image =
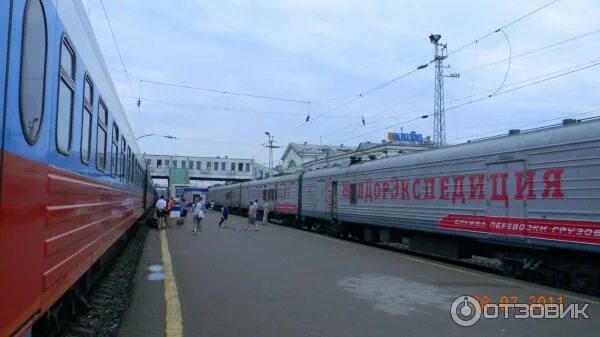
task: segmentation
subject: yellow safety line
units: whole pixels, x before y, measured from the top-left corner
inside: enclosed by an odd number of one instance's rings
[[[165,333],[166,337],[183,337],[182,317],[180,301],[179,299],[177,286],[173,272],[172,261],[168,245],[168,241],[166,231],[162,230],[161,233],[161,245],[162,259],[165,276],[164,282],[166,311],[166,329]]]

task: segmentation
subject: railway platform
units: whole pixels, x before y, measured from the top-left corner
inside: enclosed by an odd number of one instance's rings
[[[203,222],[203,233],[192,235],[192,220],[189,215],[183,226],[170,227],[164,232],[153,231],[148,237],[145,250],[138,269],[133,300],[120,328],[119,336],[130,337],[189,336],[242,337],[413,336],[597,336],[600,329],[600,305],[598,299],[452,265],[350,242],[273,224],[262,226],[260,232],[240,230],[248,223],[246,218],[230,216],[226,228],[218,228],[219,212],[209,211]],[[527,304],[541,300],[590,305],[585,311],[590,319],[530,319],[481,318],[474,326],[464,327],[454,322],[450,312],[453,301],[462,295],[469,295],[490,303],[500,302],[502,298]]]

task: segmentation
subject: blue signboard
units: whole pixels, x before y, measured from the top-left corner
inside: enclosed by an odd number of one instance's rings
[[[423,136],[422,134],[418,134],[414,131],[410,133],[388,133],[388,140],[396,142],[404,142],[419,143],[423,142]]]

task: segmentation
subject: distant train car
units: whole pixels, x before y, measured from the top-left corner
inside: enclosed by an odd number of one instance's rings
[[[0,2],[0,134],[2,155],[0,161],[0,292],[0,336],[47,336],[63,313],[73,307],[81,292],[89,289],[107,253],[144,213],[146,207],[154,203],[154,192],[148,181],[145,165],[94,36],[92,29],[80,1],[12,0]]]
[[[269,179],[256,181],[251,183],[246,183],[250,190],[250,194],[254,200],[259,200],[259,212],[261,216],[264,208],[264,203],[267,202],[269,206],[270,218],[284,220],[288,222],[297,220],[299,208],[299,196],[300,174],[290,174]]]
[[[233,213],[241,210],[240,196],[241,188],[241,183],[237,183],[233,184],[218,186],[210,186],[208,193],[208,200],[215,200],[215,207],[219,208],[228,204]]]
[[[391,240],[390,235],[409,243],[412,250],[454,257],[487,256],[500,258],[510,274],[526,270],[567,275],[565,281],[575,288],[584,284],[600,286],[600,276],[598,255],[600,248],[600,120],[580,123],[569,121],[563,126],[476,142],[337,168],[307,172],[302,176],[301,213],[303,223],[324,225],[336,231],[373,242]],[[588,253],[593,253],[596,258],[591,259]]]
[[[246,213],[250,200],[270,201],[271,219],[279,218],[292,225],[313,227],[371,242],[386,241],[403,242],[411,250],[455,258],[469,258],[475,255],[500,259],[507,274],[521,275],[525,272],[533,272],[551,278],[559,278],[573,289],[595,287],[600,294],[600,119],[585,121],[566,120],[564,125],[406,155],[377,160],[341,168],[332,168],[219,187],[219,202],[226,202],[228,193],[240,196],[242,213]]]
[[[525,244],[531,247],[555,247],[600,252],[600,121],[584,123],[456,146],[359,164],[339,169],[319,170],[306,173],[303,178],[303,216],[336,221],[340,223],[359,223],[394,228],[415,229],[442,234],[484,238],[489,242]]]

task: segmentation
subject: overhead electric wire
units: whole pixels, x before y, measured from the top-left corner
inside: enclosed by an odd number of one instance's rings
[[[124,61],[121,51],[117,42],[116,38],[111,22],[104,5],[103,0],[99,0],[102,9],[110,31],[112,36],[113,41],[119,57],[122,66],[128,82],[130,91],[132,95],[135,95],[135,91],[134,91],[130,76]]]
[[[498,129],[491,131],[479,133],[463,137],[458,137],[452,140],[461,140],[476,137],[488,135],[493,135],[505,131],[508,129],[520,128],[540,124],[547,123],[560,120],[564,120],[566,118],[570,118],[584,115],[597,112],[600,112],[600,108],[596,108],[594,109],[588,110],[580,113],[565,115],[549,119],[542,120],[526,123],[528,124],[521,124],[513,126],[513,127]]]
[[[394,83],[417,72],[422,69],[426,68],[431,63],[435,62],[435,60],[432,60],[415,68],[392,79],[382,83],[372,88],[355,95],[346,96],[348,98],[352,98],[352,99],[336,106],[325,111],[313,117],[313,119],[327,115],[334,111],[338,110],[355,102],[358,100],[363,98],[370,94]],[[288,133],[293,133],[299,129],[311,120],[308,119],[294,128]]]
[[[536,78],[542,78],[531,83],[532,79],[521,81],[514,86],[503,91],[498,92],[493,95],[489,95],[460,104],[448,107],[444,110],[450,111],[472,104],[496,97],[500,95],[516,91],[542,83],[558,78],[577,72],[585,70],[600,65],[600,59],[595,59],[597,60],[566,68],[571,70],[555,71],[544,75],[533,77]],[[408,122],[403,122],[390,125],[383,128],[356,136],[344,139],[342,141],[353,139],[376,132],[388,129]],[[423,116],[407,121],[410,122],[423,118]],[[520,83],[524,83],[529,81],[530,83],[518,85]],[[547,76],[554,73],[556,75]],[[333,142],[338,143],[339,141]]]
[[[306,113],[294,112],[274,111],[250,109],[230,107],[216,106],[207,105],[192,103],[188,103],[173,101],[156,99],[145,97],[138,97],[126,95],[121,98],[135,99],[136,100],[140,99],[147,102],[152,102],[169,105],[174,105],[193,108],[198,108],[210,110],[228,111],[237,112],[244,112],[266,114],[280,115],[297,116],[304,116]],[[326,117],[344,118],[361,119],[363,116],[353,115],[327,115]],[[391,117],[382,117],[388,119],[394,119]]]
[[[367,95],[373,92],[381,89],[399,80],[427,67],[427,66],[436,61],[431,59],[428,63],[421,65],[414,69],[404,74],[403,74],[361,93],[357,94],[353,100],[329,110],[316,116],[318,117],[346,106]],[[448,53],[447,57],[460,51],[496,33],[500,32],[504,29],[546,8],[559,1],[560,0],[553,0],[535,9],[516,19],[515,19],[508,23],[491,32],[486,34],[481,37],[466,44]],[[307,121],[299,125],[290,131],[291,134],[300,128],[308,122],[308,119]]]
[[[245,146],[249,146],[253,147],[258,145],[257,144],[249,143],[245,143],[229,141],[221,141],[208,139],[192,137],[182,136],[177,136],[176,139],[179,140],[183,140],[212,143],[223,144],[227,144]]]
[[[508,59],[514,60],[518,58],[526,56],[545,50],[573,41],[599,33],[600,33],[600,27],[598,29],[585,33],[566,39],[555,42],[548,45],[537,48],[518,54],[512,56],[487,63],[470,68],[462,70],[457,70],[455,71],[462,74],[464,73],[494,65],[510,60]]]
[[[498,87],[491,95],[493,95],[500,91],[503,87],[507,79],[511,69],[512,57],[512,46],[509,38],[507,34],[502,30],[501,31],[507,42],[509,49],[509,55],[507,69],[504,77],[501,83]]]
[[[593,65],[597,62],[600,62],[600,58],[580,64],[564,68],[532,77],[527,79],[512,83],[507,86],[514,87],[525,83],[532,82],[539,79],[544,79],[556,74],[558,74],[572,70],[575,70],[589,65]],[[457,102],[465,100],[468,102],[474,101],[472,96],[478,96],[483,95],[488,96],[497,89],[489,89],[487,90],[479,91],[479,92],[458,98],[447,100],[450,102]]]
[[[366,116],[365,119],[367,121],[381,114],[395,109],[402,104],[419,95],[425,88],[416,91],[412,94],[382,109],[375,113]],[[356,130],[360,129],[364,127],[364,125],[361,125],[354,127],[354,123],[351,125],[347,125],[342,128],[330,132],[330,134],[336,134],[347,130],[350,128],[352,129],[346,132],[352,132]],[[397,117],[387,116],[379,117],[379,119],[397,119]],[[422,111],[422,109],[419,109],[415,111]]]
[[[470,46],[475,44],[488,37],[493,35],[510,26],[521,21],[526,18],[552,5],[561,0],[553,0],[541,6],[506,24],[472,41],[465,44],[458,48],[448,52],[447,57],[449,57],[454,54],[459,52]]]
[[[444,110],[448,111],[452,110],[481,101],[485,100],[508,93],[519,90],[542,83],[580,71],[595,67],[600,65],[600,61],[596,61],[595,63],[589,64],[585,66],[582,66],[572,70],[563,72],[553,76],[548,77],[526,84],[514,87],[492,94],[464,103],[448,107]]]
[[[174,83],[164,82],[160,81],[146,80],[142,79],[141,81],[147,83],[158,85],[174,87],[216,93],[227,95],[239,96],[243,97],[247,97],[266,100],[287,102],[292,103],[310,104],[311,102],[308,100],[304,100],[271,96],[261,95],[246,93],[217,89],[198,87],[189,85]]]
[[[349,140],[355,139],[363,136],[389,129],[395,127],[399,125],[404,125],[411,122],[422,119],[428,118],[430,116],[428,115],[423,115],[423,116],[416,118],[397,123],[388,126],[375,130],[360,134],[360,135],[349,137],[332,142],[335,144]]]

